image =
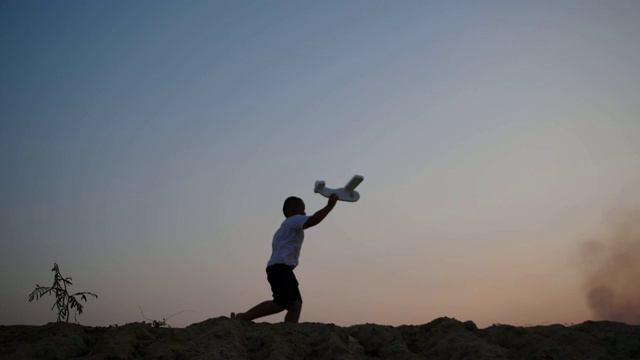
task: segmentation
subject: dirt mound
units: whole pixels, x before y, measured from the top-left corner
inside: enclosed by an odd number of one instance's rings
[[[472,321],[462,322],[448,318],[439,318],[425,325],[395,327],[370,324],[341,327],[331,324],[312,323],[292,324],[254,323],[220,317],[182,328],[155,328],[143,323],[133,323],[117,327],[92,327],[61,323],[53,323],[42,326],[0,326],[0,359],[132,359],[139,358],[164,359],[395,359],[640,359],[640,326],[611,322],[589,322],[567,327],[560,325],[525,327],[498,325],[479,330]]]

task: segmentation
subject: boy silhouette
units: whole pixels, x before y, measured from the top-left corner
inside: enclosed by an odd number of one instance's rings
[[[318,224],[331,212],[338,200],[337,194],[332,194],[329,198],[327,205],[310,216],[306,215],[304,202],[299,198],[291,196],[286,199],[283,206],[283,212],[286,218],[273,236],[272,245],[272,253],[267,265],[266,271],[273,295],[273,300],[263,301],[244,313],[231,313],[231,318],[246,320],[251,320],[278,313],[286,309],[285,322],[298,323],[301,312],[302,300],[298,282],[292,270],[298,265],[298,260],[304,237],[304,230]]]

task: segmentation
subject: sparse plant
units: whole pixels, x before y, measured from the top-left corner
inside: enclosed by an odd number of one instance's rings
[[[36,284],[36,287],[29,296],[29,302],[36,300],[48,294],[49,295],[53,294],[55,296],[56,300],[51,309],[57,308],[58,313],[57,322],[68,322],[70,313],[69,312],[70,309],[75,309],[78,315],[83,313],[83,305],[79,302],[78,298],[86,303],[87,299],[87,296],[92,296],[98,299],[98,295],[90,292],[79,292],[72,295],[68,293],[67,286],[72,286],[72,278],[70,277],[64,278],[61,274],[57,263],[54,263],[54,266],[51,272],[55,272],[53,285],[50,287],[46,287]]]
[[[152,319],[151,326],[154,328],[160,328],[165,327],[170,328],[171,326],[166,323],[166,319],[163,318],[161,321],[153,320]]]
[[[140,306],[139,308],[142,316],[145,320],[152,322],[150,323],[153,328],[161,328],[165,327],[168,328],[172,327],[170,325],[166,323],[166,320],[174,316],[187,312],[193,312],[193,310],[185,310],[169,316],[170,317],[164,318],[160,321],[147,318],[144,314],[143,310]]]

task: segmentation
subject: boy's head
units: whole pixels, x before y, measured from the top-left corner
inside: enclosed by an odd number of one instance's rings
[[[300,198],[293,196],[286,198],[283,207],[283,212],[285,217],[287,218],[294,215],[306,215],[305,210],[305,206],[304,202]]]

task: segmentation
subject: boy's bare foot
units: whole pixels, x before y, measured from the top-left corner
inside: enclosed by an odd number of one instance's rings
[[[239,313],[231,312],[230,317],[231,319],[244,320],[244,319],[243,313]]]

